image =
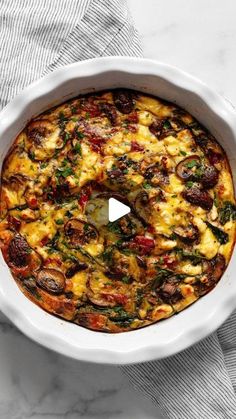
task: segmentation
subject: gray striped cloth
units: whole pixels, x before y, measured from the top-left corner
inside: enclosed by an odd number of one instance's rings
[[[35,79],[63,65],[89,58],[108,55],[121,55],[140,56],[142,53],[138,36],[132,24],[125,0],[0,0],[0,107],[4,106],[19,91]],[[175,356],[159,361],[121,367],[122,371],[127,375],[134,386],[151,399],[169,419],[236,419],[236,312],[228,321],[214,334],[193,347]]]

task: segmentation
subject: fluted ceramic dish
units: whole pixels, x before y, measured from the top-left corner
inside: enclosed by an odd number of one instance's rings
[[[92,331],[60,319],[44,311],[25,297],[16,284],[1,254],[0,259],[0,309],[23,333],[37,342],[60,353],[79,360],[101,363],[118,364],[136,363],[165,357],[176,353],[194,344],[218,328],[236,307],[236,262],[234,250],[231,260],[222,278],[214,289],[191,306],[173,317],[141,329],[119,334],[110,334]],[[7,151],[17,135],[31,118],[48,109],[77,95],[99,90],[121,87],[125,87],[155,95],[175,103],[186,109],[211,131],[227,153],[235,182],[236,178],[236,115],[231,105],[201,82],[187,74],[175,68],[152,60],[114,57],[94,59],[61,68],[30,85],[0,112],[0,149],[1,165]]]

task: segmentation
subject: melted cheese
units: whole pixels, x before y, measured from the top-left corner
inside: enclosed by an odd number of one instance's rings
[[[206,229],[202,235],[201,236],[201,241],[196,247],[197,250],[208,259],[212,259],[217,253],[219,249],[219,243],[209,228],[206,228]]]
[[[87,276],[88,276],[87,272],[83,271],[75,274],[71,279],[73,285],[72,286],[72,290],[75,295],[80,298],[86,291],[87,287],[86,288],[87,280]]]

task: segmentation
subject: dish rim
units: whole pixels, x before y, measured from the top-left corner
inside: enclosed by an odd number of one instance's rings
[[[57,89],[66,81],[79,78],[78,74],[80,70],[84,77],[90,77],[104,74],[109,71],[120,72],[145,76],[151,75],[160,77],[181,89],[196,94],[216,116],[224,121],[231,133],[236,151],[236,114],[231,104],[201,81],[176,67],[152,60],[132,57],[106,57],[104,58],[96,58],[74,63],[60,68],[29,85],[10,102],[6,106],[0,113],[0,139],[8,127],[19,120],[29,104]],[[198,317],[194,326],[176,335],[174,340],[167,340],[163,342],[146,342],[144,346],[122,350],[106,348],[100,349],[94,347],[88,350],[77,345],[73,346],[60,336],[56,335],[50,330],[43,329],[35,319],[30,318],[29,314],[21,310],[20,298],[18,307],[8,297],[0,281],[0,309],[22,332],[35,341],[48,348],[81,361],[110,364],[130,364],[163,358],[177,353],[199,341],[217,329],[226,319],[236,307],[236,283],[231,285],[230,292],[226,293],[217,307],[210,307],[210,302],[215,300],[211,296],[217,288],[209,293],[207,312],[207,317],[202,318]],[[119,340],[120,334],[112,334],[90,331],[95,337],[95,343],[97,333],[105,335],[104,343],[110,341]],[[139,329],[134,331],[121,333],[124,337],[121,341],[130,340],[125,338],[130,333],[139,335]],[[221,280],[232,276],[231,269],[226,271]],[[155,323],[148,326],[144,329],[151,329],[159,324]],[[177,315],[183,319],[185,310]],[[46,316],[56,317],[41,310]],[[62,320],[57,320],[64,324],[72,324]],[[201,298],[195,303],[200,307]],[[232,257],[228,266],[232,266]],[[169,322],[169,318],[160,323]],[[150,332],[150,338],[156,335]],[[0,272],[3,267],[0,263]],[[49,104],[48,109],[53,106]],[[76,329],[80,327],[75,325]],[[191,309],[191,305],[187,310]]]

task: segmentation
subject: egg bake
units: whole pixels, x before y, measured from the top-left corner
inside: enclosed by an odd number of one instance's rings
[[[118,89],[79,97],[41,114],[30,122],[15,140],[4,162],[1,181],[1,200],[0,243],[4,258],[21,290],[34,302],[49,312],[90,329],[107,332],[123,332],[149,325],[179,312],[213,289],[226,269],[234,246],[236,210],[232,178],[226,155],[214,137],[186,111],[171,103],[136,91]],[[114,198],[131,207],[130,213],[114,222],[108,220],[108,198]]]

